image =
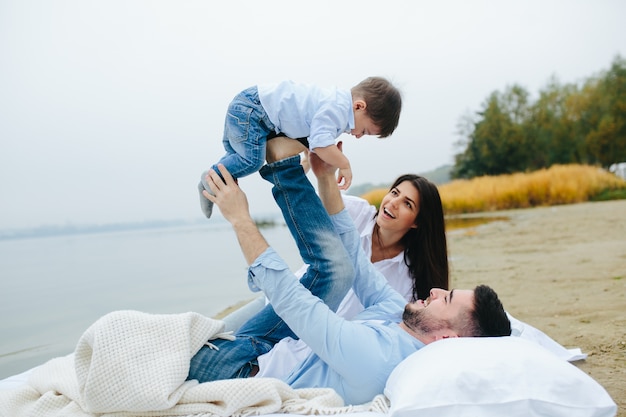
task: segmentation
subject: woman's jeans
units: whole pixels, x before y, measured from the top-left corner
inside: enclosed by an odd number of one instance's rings
[[[299,155],[264,166],[260,171],[263,178],[273,184],[272,192],[290,231],[296,242],[303,261],[309,265],[307,272],[300,278],[300,283],[325,302],[334,312],[353,283],[354,269],[330,218],[300,165]],[[267,305],[258,313],[241,326],[237,332],[235,341],[219,340],[210,341],[220,349],[215,350],[205,346],[192,358],[188,379],[196,379],[201,382],[242,377],[248,377],[259,356],[269,351],[275,343],[286,337],[298,338],[274,311],[271,305]]]

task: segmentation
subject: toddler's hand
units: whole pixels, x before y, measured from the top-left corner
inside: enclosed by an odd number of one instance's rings
[[[352,180],[352,172],[350,167],[346,168],[340,168],[339,171],[337,181],[340,190],[346,190],[350,187]]]

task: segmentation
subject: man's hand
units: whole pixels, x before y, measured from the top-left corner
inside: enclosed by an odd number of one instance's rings
[[[240,246],[248,265],[251,265],[269,246],[267,242],[261,234],[249,213],[248,201],[246,196],[228,171],[222,164],[218,164],[218,168],[224,179],[224,180],[213,170],[209,170],[206,181],[214,195],[203,190],[203,195],[219,207],[222,214],[231,224],[237,236]]]
[[[219,207],[223,216],[233,225],[239,221],[251,219],[247,198],[245,194],[238,185],[226,168],[222,164],[218,164],[218,168],[224,179],[224,180],[212,169],[207,173],[206,181],[214,195],[212,195],[205,190],[202,194]]]

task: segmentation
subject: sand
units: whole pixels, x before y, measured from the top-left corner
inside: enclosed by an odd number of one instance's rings
[[[513,316],[538,328],[567,348],[579,347],[589,358],[573,363],[603,386],[618,405],[618,416],[626,417],[626,200],[619,200],[475,214],[471,216],[507,216],[508,220],[500,220],[474,227],[448,232],[448,241],[451,260],[452,286],[458,288],[471,288],[482,283],[489,285],[498,292],[506,308]]]

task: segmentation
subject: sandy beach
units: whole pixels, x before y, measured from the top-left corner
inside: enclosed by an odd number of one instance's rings
[[[470,288],[481,283],[490,285],[498,292],[506,308],[513,316],[540,329],[567,348],[579,347],[588,355],[588,359],[573,363],[601,384],[618,405],[618,416],[626,417],[626,200],[611,201],[483,213],[470,216],[505,216],[509,220],[501,220],[466,229],[449,231],[448,238],[453,287]]]

